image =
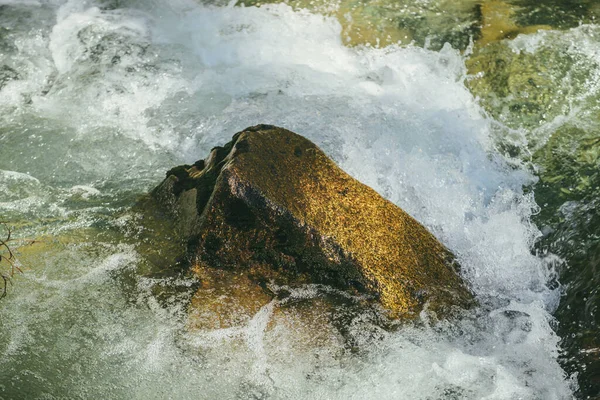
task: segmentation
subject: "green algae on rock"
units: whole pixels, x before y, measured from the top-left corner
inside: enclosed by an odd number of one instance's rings
[[[497,41],[479,49],[466,61],[470,77],[467,81],[468,87],[474,95],[480,98],[481,103],[490,114],[512,128],[534,128],[557,117],[555,116],[567,114],[569,105],[557,100],[557,83],[572,78],[569,74],[572,64],[572,59],[569,55],[552,47],[542,48],[534,52],[516,48],[511,41]],[[581,85],[583,82],[578,81],[572,83]]]
[[[514,18],[517,23],[522,26],[542,25],[550,25],[558,29],[566,29],[577,26],[582,23],[587,23],[596,22],[600,16],[600,4],[595,0],[546,0],[542,2],[531,0],[509,0],[516,10]]]
[[[587,131],[579,127],[571,125],[565,125],[556,130],[544,146],[532,156],[539,168],[538,173],[540,180],[536,186],[536,198],[544,204],[540,218],[547,223],[557,223],[559,214],[558,209],[566,202],[580,201],[584,199],[590,200],[591,194],[596,193],[600,185],[600,137],[596,131]]]
[[[555,153],[540,151],[554,135],[562,135],[575,120],[581,133],[597,131],[598,114],[597,106],[600,95],[597,84],[600,67],[599,60],[590,50],[597,47],[598,26],[582,26],[566,32],[552,31],[540,32],[534,35],[520,35],[512,40],[503,40],[475,47],[474,52],[466,61],[468,72],[466,83],[471,92],[478,98],[485,111],[501,123],[497,125],[500,133],[496,139],[501,147],[506,147],[516,135],[518,143],[513,146],[517,153],[510,155],[518,156],[524,160],[538,162],[538,156],[548,157]],[[567,144],[562,138],[560,143]]]
[[[491,0],[483,2],[480,6],[481,22],[480,37],[477,43],[479,47],[500,40],[513,38],[519,34],[524,33],[534,33],[542,29],[552,29],[547,25],[533,24],[518,25],[515,21],[518,9],[506,1]]]
[[[268,284],[295,286],[310,283],[326,284],[358,294],[373,296],[393,317],[414,318],[424,307],[443,314],[455,306],[468,306],[472,301],[471,294],[456,272],[457,265],[452,254],[425,228],[402,210],[341,170],[312,142],[288,130],[267,125],[259,125],[237,133],[227,145],[213,149],[207,159],[172,169],[163,183],[152,192],[152,197],[174,217],[179,228],[188,238],[188,257],[202,285],[237,293],[251,300],[249,304],[233,304],[234,308],[244,309],[249,313],[255,312],[273,297]],[[210,303],[201,288],[191,306]]]

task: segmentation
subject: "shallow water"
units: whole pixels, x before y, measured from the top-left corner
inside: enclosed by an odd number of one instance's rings
[[[256,7],[212,7],[189,1],[58,1],[0,1],[0,64],[5,66],[0,79],[0,216],[14,227],[23,274],[16,275],[8,296],[0,302],[0,398],[269,398],[570,399],[578,384],[559,365],[559,342],[552,313],[559,307],[561,288],[557,281],[556,256],[534,256],[531,249],[542,234],[531,217],[540,210],[528,188],[536,179],[525,163],[498,150],[498,126],[507,123],[485,111],[466,86],[466,56],[448,45],[436,51],[414,46],[344,47],[339,21],[281,4]],[[156,260],[146,249],[154,244],[127,208],[159,182],[170,167],[203,158],[212,146],[225,143],[236,131],[260,123],[280,125],[312,139],[345,170],[415,216],[455,253],[463,267],[462,274],[482,305],[459,321],[432,324],[425,313],[420,320],[393,333],[380,331],[366,318],[348,330],[361,349],[352,352],[334,332],[318,343],[305,343],[312,327],[282,304],[272,304],[234,332],[189,332],[185,326],[185,305],[194,282],[184,277],[153,278]],[[310,303],[324,296],[322,289],[308,288],[297,297]],[[171,293],[161,302],[160,291]]]

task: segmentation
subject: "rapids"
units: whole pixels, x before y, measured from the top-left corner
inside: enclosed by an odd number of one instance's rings
[[[531,253],[542,233],[531,219],[540,209],[528,188],[537,179],[521,158],[513,158],[498,149],[496,138],[500,121],[487,113],[466,86],[466,56],[447,44],[437,51],[411,45],[345,47],[340,35],[342,27],[336,19],[281,4],[257,7],[211,6],[188,0],[30,0],[0,0],[0,218],[12,225],[23,273],[15,276],[7,297],[0,301],[0,399],[108,398],[113,399],[187,398],[476,399],[567,399],[577,390],[576,380],[561,368],[553,313],[559,305],[561,288],[557,280],[557,256]],[[200,160],[213,145],[226,143],[234,132],[259,123],[277,124],[310,138],[344,169],[416,217],[459,257],[463,275],[482,305],[458,321],[431,324],[425,312],[418,322],[391,333],[353,327],[350,333],[362,346],[355,352],[335,338],[311,347],[303,344],[311,329],[292,317],[288,325],[268,326],[273,309],[262,309],[249,324],[233,332],[189,332],[184,327],[185,302],[194,283],[189,278],[161,278],[149,273],[154,267],[141,241],[148,242],[128,208],[159,181],[171,166]],[[321,296],[317,289],[296,292],[297,299]],[[158,301],[157,287],[171,292],[167,301]]]

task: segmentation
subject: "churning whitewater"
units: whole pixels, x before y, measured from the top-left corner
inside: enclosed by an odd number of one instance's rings
[[[112,399],[189,398],[474,399],[570,399],[573,386],[557,361],[559,339],[551,328],[560,293],[551,259],[530,254],[539,232],[529,219],[538,210],[532,196],[521,189],[535,179],[515,160],[505,158],[495,148],[492,131],[498,123],[484,113],[464,84],[466,73],[463,56],[448,45],[438,52],[415,47],[345,48],[337,20],[279,5],[257,7],[211,7],[188,0],[157,1],[0,1],[0,61],[12,71],[0,77],[0,217],[15,226],[15,234],[24,239],[40,238],[21,259],[25,269],[0,305],[0,398],[108,398]],[[136,216],[127,211],[137,198],[159,182],[170,167],[202,158],[214,145],[226,143],[233,133],[260,123],[274,124],[300,133],[316,143],[346,171],[410,213],[457,255],[464,276],[481,305],[460,321],[431,324],[425,312],[419,322],[392,333],[351,325],[350,334],[362,345],[359,352],[349,350],[335,338],[314,348],[304,344],[312,329],[299,322],[268,327],[272,309],[262,309],[247,326],[228,332],[188,332],[183,325],[185,289],[192,281],[152,278],[143,273],[149,264],[137,243]],[[156,286],[178,287],[167,304],[157,301]],[[309,288],[294,294],[299,298],[321,295]]]

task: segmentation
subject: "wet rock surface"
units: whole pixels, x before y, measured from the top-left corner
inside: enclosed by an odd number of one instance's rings
[[[207,159],[172,169],[163,183],[151,193],[155,202],[173,218],[180,234],[188,239],[188,257],[194,274],[199,278],[200,288],[192,301],[191,314],[197,314],[197,320],[212,318],[215,326],[231,326],[241,322],[239,315],[250,317],[277,295],[275,287],[323,284],[378,301],[394,317],[413,318],[424,308],[444,314],[454,306],[469,306],[472,296],[458,275],[453,255],[420,224],[399,208],[342,171],[312,142],[288,130],[266,125],[259,125],[236,134],[228,144],[213,149]],[[217,301],[228,294],[231,305]],[[234,318],[226,315],[233,310],[239,310]]]

